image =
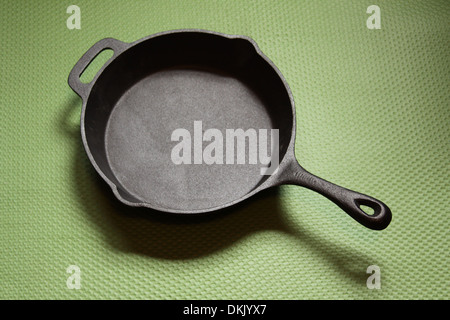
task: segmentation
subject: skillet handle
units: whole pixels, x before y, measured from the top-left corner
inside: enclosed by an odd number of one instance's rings
[[[321,194],[336,204],[354,219],[363,225],[371,229],[378,230],[385,229],[389,224],[392,218],[391,212],[388,206],[382,202],[370,196],[356,192],[334,184],[316,176],[308,172],[295,161],[296,165],[289,175],[290,177],[287,182],[302,186]],[[370,215],[364,212],[361,208],[361,206],[367,206],[373,209],[374,213]]]
[[[80,59],[75,65],[71,71],[68,78],[68,83],[71,88],[83,99],[87,98],[94,81],[92,81],[89,83],[85,83],[81,82],[80,77],[84,71],[95,58],[98,55],[103,51],[107,49],[110,49],[114,51],[114,53],[110,60],[114,58],[129,47],[129,44],[120,41],[112,38],[106,38],[99,41],[92,46]]]

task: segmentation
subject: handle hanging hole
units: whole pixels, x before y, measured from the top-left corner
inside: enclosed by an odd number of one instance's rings
[[[366,213],[366,214],[371,216],[374,215],[375,211],[372,207],[364,205],[359,205],[359,208]]]
[[[362,212],[369,216],[374,216],[378,215],[381,211],[382,210],[381,205],[376,202],[366,199],[355,199],[356,204]]]
[[[113,50],[109,49],[104,49],[92,60],[81,74],[80,77],[80,81],[85,84],[86,84],[90,83],[98,72],[107,61],[113,56],[114,52]]]

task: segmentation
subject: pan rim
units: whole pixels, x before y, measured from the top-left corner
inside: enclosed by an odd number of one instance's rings
[[[215,211],[226,208],[243,201],[249,198],[255,194],[265,189],[282,184],[282,179],[283,173],[292,161],[296,161],[294,152],[296,132],[296,112],[294,99],[290,88],[286,80],[278,68],[260,49],[255,40],[248,36],[232,34],[227,34],[215,31],[200,29],[176,29],[156,33],[126,44],[127,48],[117,53],[115,52],[110,60],[106,63],[102,67],[90,83],[90,87],[86,91],[82,101],[81,119],[80,126],[83,145],[90,161],[96,171],[111,188],[116,198],[121,202],[132,207],[143,207],[169,213],[180,214],[197,214]],[[280,161],[278,172],[269,177],[257,187],[240,197],[213,207],[197,209],[179,209],[169,208],[152,203],[143,202],[137,198],[138,202],[129,201],[122,196],[117,185],[106,176],[96,162],[92,154],[88,145],[85,129],[85,116],[92,88],[105,69],[118,57],[129,49],[149,40],[159,37],[179,33],[204,33],[226,38],[231,39],[240,39],[248,41],[254,48],[256,52],[275,72],[283,84],[291,106],[292,118],[292,129],[290,139],[285,153]]]

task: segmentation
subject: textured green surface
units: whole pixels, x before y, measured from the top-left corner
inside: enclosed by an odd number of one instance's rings
[[[446,1],[375,1],[381,8],[382,30],[366,29],[366,9],[373,1],[75,1],[3,1],[0,8],[0,298],[43,299],[145,298],[158,299],[450,299],[449,247],[450,47],[450,3]],[[117,203],[96,176],[82,148],[79,130],[80,98],[66,85],[69,71],[84,52],[99,39],[111,37],[130,42],[153,33],[177,28],[199,28],[253,37],[264,53],[281,69],[291,88],[297,105],[297,131],[296,154],[303,166],[323,178],[381,199],[391,207],[394,219],[388,229],[377,233],[360,226],[329,201],[314,192],[294,186],[286,186],[263,194],[226,214],[190,222],[174,220],[143,210],[131,210]],[[68,30],[66,9],[71,3],[81,7],[81,30]],[[381,290],[368,290],[366,269],[370,264],[381,267]],[[78,264],[81,273],[81,290],[68,290],[66,267]]]

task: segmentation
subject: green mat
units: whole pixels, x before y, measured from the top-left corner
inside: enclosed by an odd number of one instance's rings
[[[450,2],[446,1],[198,1],[77,1],[73,3],[68,1],[2,1],[0,9],[0,118],[0,299],[450,299],[449,253],[450,41]],[[198,28],[250,36],[283,73],[293,92],[297,109],[296,155],[304,167],[319,176],[343,186],[374,196],[389,205],[393,213],[392,224],[382,232],[365,229],[328,200],[309,190],[293,186],[285,186],[266,192],[225,213],[201,219],[176,219],[144,210],[133,210],[118,203],[97,176],[83,151],[79,130],[81,100],[67,85],[68,74],[81,55],[98,40],[109,36],[129,42],[157,32],[181,28]],[[366,27],[367,9],[373,3],[381,8],[381,30],[370,30]],[[69,30],[66,25],[68,5],[76,4],[81,9],[81,29]],[[368,289],[366,269],[372,264],[380,268],[381,289]],[[79,266],[81,289],[69,289],[67,284],[77,284],[66,270],[71,265]]]

